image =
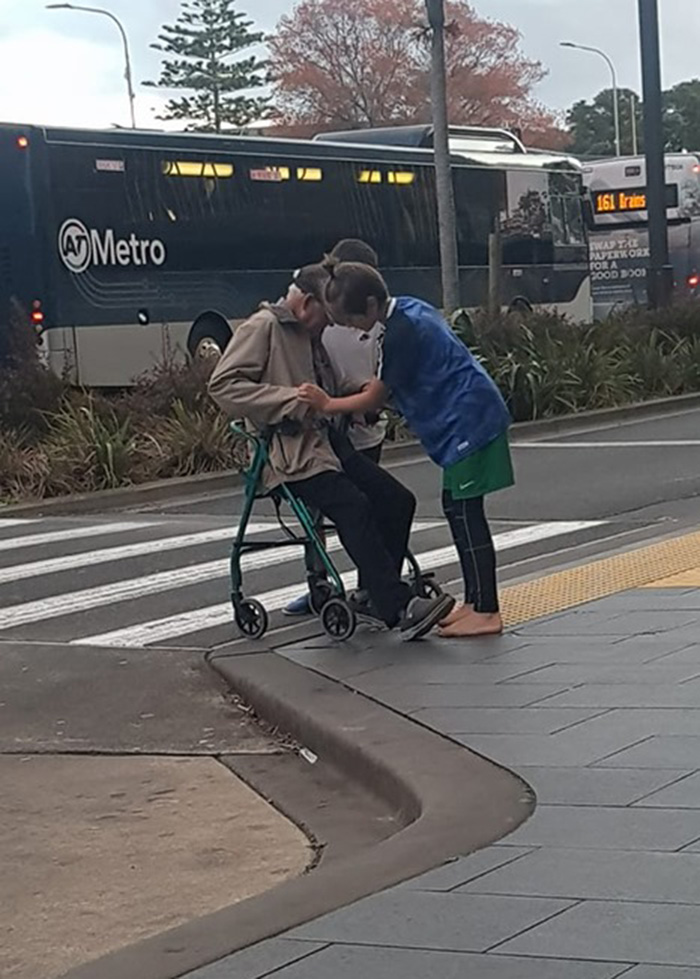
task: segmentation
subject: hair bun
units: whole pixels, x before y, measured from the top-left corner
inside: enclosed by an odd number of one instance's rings
[[[338,267],[341,263],[337,258],[329,254],[325,254],[322,264],[323,269],[326,271],[330,278],[335,278],[336,272]]]

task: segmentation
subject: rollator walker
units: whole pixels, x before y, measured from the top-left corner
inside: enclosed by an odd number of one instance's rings
[[[267,492],[262,486],[262,473],[269,459],[269,447],[275,428],[268,428],[254,435],[235,422],[230,427],[232,432],[246,440],[252,448],[250,465],[243,472],[245,481],[244,504],[237,532],[233,542],[230,565],[231,598],[235,623],[243,635],[252,639],[262,639],[269,626],[269,614],[259,599],[246,597],[243,588],[242,558],[247,554],[289,546],[290,542],[304,548],[307,555],[313,555],[313,562],[307,560],[307,581],[312,611],[317,615],[326,634],[334,640],[345,641],[352,637],[360,620],[370,621],[377,626],[379,620],[361,615],[351,604],[342,578],[327,551],[319,531],[334,531],[334,526],[320,523],[318,514],[312,511],[293,493],[293,485],[282,484]],[[270,498],[275,508],[277,522],[284,535],[274,540],[246,539],[246,532],[256,501]],[[415,597],[436,597],[443,593],[431,572],[423,573],[409,550],[406,555],[408,567],[408,582]],[[286,505],[299,526],[299,530],[289,526],[282,511]]]

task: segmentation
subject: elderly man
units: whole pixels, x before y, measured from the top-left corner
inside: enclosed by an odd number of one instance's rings
[[[434,599],[414,598],[408,585],[400,579],[415,507],[414,496],[389,474],[354,449],[345,435],[298,400],[298,386],[310,381],[332,391],[338,385],[320,338],[329,322],[324,300],[327,274],[320,264],[301,268],[283,301],[273,305],[265,304],[248,320],[239,326],[212,375],[208,391],[217,404],[232,417],[243,417],[258,430],[272,426],[275,430],[270,449],[270,464],[264,478],[268,489],[285,482],[311,508],[318,510],[335,525],[341,542],[358,569],[377,614],[390,629],[400,625],[402,638],[409,640],[421,638],[450,611],[455,601],[446,595]]]

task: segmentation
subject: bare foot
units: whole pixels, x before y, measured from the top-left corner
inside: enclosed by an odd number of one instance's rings
[[[501,634],[503,630],[503,622],[500,613],[479,613],[471,610],[468,614],[464,614],[450,624],[439,629],[439,635],[444,638],[454,638]]]
[[[453,610],[438,624],[442,627],[450,626],[465,616],[473,612],[473,606],[468,603],[462,603],[454,606]]]

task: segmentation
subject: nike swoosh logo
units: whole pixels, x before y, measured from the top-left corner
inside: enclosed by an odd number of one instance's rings
[[[460,490],[464,490],[468,488],[473,485],[474,485],[475,481],[476,480],[471,480],[464,484],[460,484]]]

